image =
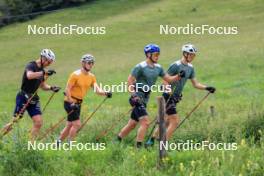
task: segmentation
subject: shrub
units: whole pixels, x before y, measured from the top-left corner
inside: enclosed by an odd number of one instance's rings
[[[247,121],[245,123],[243,131],[246,138],[253,138],[255,143],[256,142],[259,141],[261,137],[261,134],[264,130],[264,113],[251,113],[253,114],[249,114]]]
[[[2,0],[4,1],[0,1],[0,10],[3,15],[0,21],[0,26],[3,26],[13,22],[22,21],[28,20],[33,18],[36,16],[41,14],[41,12],[53,10],[72,6],[78,5],[82,3],[90,1],[91,0],[44,0],[40,1],[34,0]]]

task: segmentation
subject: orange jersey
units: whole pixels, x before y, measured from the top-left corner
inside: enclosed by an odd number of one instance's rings
[[[77,98],[81,100],[83,99],[88,91],[96,82],[96,77],[92,73],[84,74],[81,69],[74,71],[70,76],[67,83],[67,87],[69,85],[72,87],[70,91],[72,98],[75,99]],[[65,97],[66,102],[67,101],[67,97]]]

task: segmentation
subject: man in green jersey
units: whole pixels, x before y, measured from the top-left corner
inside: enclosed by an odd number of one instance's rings
[[[168,141],[177,127],[180,121],[179,117],[176,110],[176,104],[181,100],[182,94],[183,89],[187,80],[190,79],[192,83],[193,87],[202,90],[206,90],[210,92],[210,93],[214,93],[216,89],[213,87],[204,85],[198,82],[195,77],[195,73],[193,65],[191,63],[194,59],[196,55],[197,49],[191,44],[187,44],[182,46],[182,58],[179,60],[171,64],[167,72],[170,76],[176,75],[181,72],[183,73],[181,79],[170,84],[171,86],[171,90],[173,90],[173,92],[165,92],[164,91],[163,96],[166,102],[166,112],[167,118],[166,116],[167,128],[166,138]],[[153,136],[147,143],[147,145],[153,145],[154,141],[158,134],[158,130],[157,128]],[[166,85],[170,83],[164,81],[165,86]]]
[[[172,76],[166,74],[161,66],[157,63],[159,58],[160,50],[159,46],[154,44],[150,44],[144,47],[144,51],[146,56],[146,60],[138,64],[133,68],[131,73],[128,78],[128,89],[131,94],[129,101],[133,109],[131,113],[131,118],[128,122],[126,126],[121,130],[117,137],[120,142],[126,135],[128,135],[131,130],[135,128],[138,123],[140,124],[138,131],[136,140],[138,148],[142,146],[142,143],[144,139],[145,134],[149,125],[148,112],[147,114],[146,108],[151,91],[151,87],[155,84],[158,77],[161,77],[164,81],[169,82],[174,82],[180,80],[182,72],[176,75]]]

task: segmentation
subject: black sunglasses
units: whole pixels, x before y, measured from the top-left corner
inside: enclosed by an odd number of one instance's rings
[[[88,62],[86,62],[87,64],[92,65],[95,63],[91,61]]]

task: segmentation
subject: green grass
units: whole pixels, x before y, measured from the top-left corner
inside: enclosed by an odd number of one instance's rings
[[[119,147],[114,144],[109,143],[105,151],[85,152],[60,152],[48,151],[31,153],[23,150],[13,143],[13,134],[18,135],[16,130],[5,139],[8,145],[1,144],[0,156],[4,159],[0,166],[0,175],[125,175],[260,175],[264,172],[263,161],[263,139],[256,143],[251,141],[255,133],[247,124],[263,130],[263,117],[263,103],[264,75],[263,44],[264,40],[263,27],[263,4],[261,0],[223,1],[206,1],[200,0],[193,2],[166,0],[160,1],[145,0],[141,1],[116,0],[110,1],[102,0],[93,2],[83,6],[45,15],[24,23],[17,23],[0,29],[0,78],[1,82],[0,91],[0,122],[1,126],[10,120],[14,106],[16,93],[19,88],[24,67],[27,62],[38,57],[39,51],[43,48],[50,48],[55,51],[57,59],[53,67],[58,73],[47,81],[53,85],[58,85],[64,88],[69,74],[78,68],[81,55],[90,52],[96,57],[96,64],[93,71],[97,77],[98,82],[105,84],[115,84],[126,80],[133,66],[144,59],[143,47],[148,43],[154,42],[160,45],[161,51],[160,63],[166,70],[170,63],[181,57],[180,46],[187,42],[193,42],[198,48],[199,52],[193,63],[195,67],[197,79],[201,82],[210,85],[214,85],[217,89],[217,93],[210,96],[182,127],[175,133],[173,141],[193,139],[197,141],[208,139],[212,141],[236,142],[240,145],[238,151],[202,151],[170,152],[166,170],[160,171],[155,170],[157,153],[155,150],[147,151],[138,151],[132,148],[133,144],[128,142],[134,136],[135,131],[128,136],[123,147]],[[119,115],[129,109],[127,93],[115,93],[112,100],[107,100],[104,106],[89,122],[77,139],[79,142],[91,141],[105,128],[109,126]],[[27,35],[27,25],[32,24],[47,26],[53,26],[56,22],[64,25],[77,24],[81,26],[106,26],[107,34],[102,36],[80,35],[65,35],[56,36],[48,35]],[[196,25],[208,24],[215,26],[237,26],[239,30],[239,35],[159,35],[159,24],[168,24],[172,26],[183,26],[189,23]],[[189,82],[184,91],[183,101],[177,106],[179,114],[182,118],[206,93],[192,88]],[[63,96],[60,92],[50,104],[44,115],[44,129],[66,114],[63,109]],[[102,99],[90,92],[84,102],[83,117],[92,112]],[[31,125],[31,121],[26,114],[19,126],[20,132],[23,136],[27,136],[27,132]],[[152,120],[157,112],[156,97],[159,93],[153,93],[148,108]],[[104,140],[111,141],[115,135],[126,122],[128,116]],[[40,92],[42,107],[49,97],[50,93]],[[209,106],[215,106],[215,116],[211,118]],[[58,135],[61,127],[46,141],[50,141]],[[41,161],[35,165],[30,162],[34,157]],[[18,162],[27,162],[23,168]],[[19,170],[10,167],[12,162]],[[196,7],[195,13],[191,10]],[[17,156],[16,160],[11,158]]]

